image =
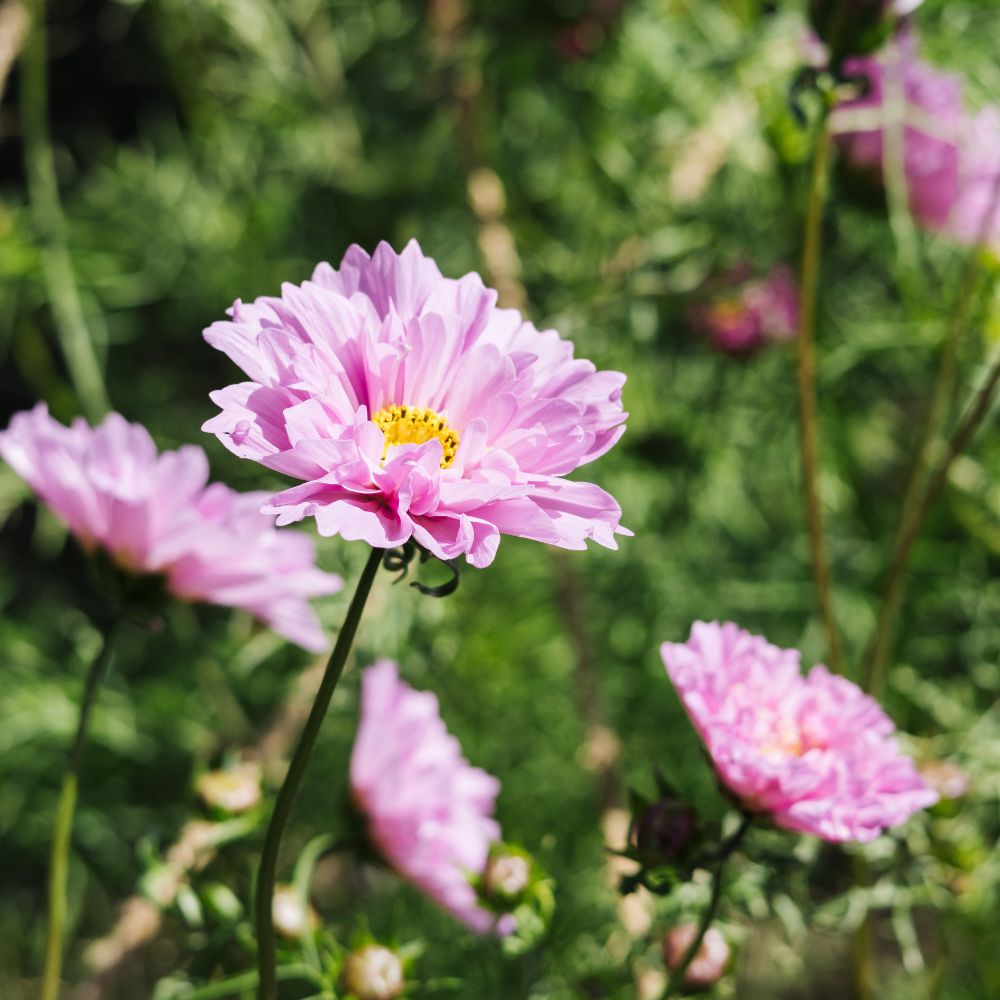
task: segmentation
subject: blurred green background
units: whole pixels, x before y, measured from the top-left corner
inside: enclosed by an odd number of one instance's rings
[[[49,4],[50,122],[71,258],[114,408],[146,425],[164,448],[195,440],[208,450],[216,476],[240,488],[279,486],[261,467],[236,460],[198,429],[215,410],[206,395],[238,374],[200,335],[235,299],[273,293],[348,247],[416,238],[450,276],[476,269],[512,303],[576,341],[578,354],[627,373],[628,434],[613,452],[583,473],[615,494],[635,535],[614,552],[560,553],[508,538],[488,571],[466,570],[456,596],[436,602],[382,576],[362,629],[355,666],[390,655],[413,685],[434,690],[469,759],[502,778],[499,816],[507,836],[532,850],[557,883],[556,921],[542,947],[513,960],[467,934],[401,883],[346,866],[317,879],[315,902],[328,928],[346,943],[363,918],[376,936],[426,940],[420,996],[551,999],[655,996],[659,932],[704,903],[704,886],[661,905],[647,928],[625,926],[608,875],[602,820],[631,785],[650,791],[655,766],[714,816],[724,807],[656,655],[660,641],[684,639],[693,619],[732,619],[815,662],[823,656],[800,504],[794,346],[774,347],[746,360],[719,355],[689,327],[688,311],[707,277],[747,260],[758,274],[798,256],[808,136],[789,103],[790,85],[802,63],[803,3],[748,0],[345,0],[54,0]],[[1000,443],[988,429],[960,462],[915,554],[886,703],[919,758],[954,761],[970,775],[970,791],[867,853],[884,886],[876,932],[884,997],[983,1000],[1000,995],[999,720],[991,707],[1000,692]],[[91,976],[85,945],[111,929],[124,902],[198,809],[195,777],[256,741],[287,699],[309,658],[220,609],[176,607],[158,633],[129,632],[95,714],[71,862],[72,982]],[[875,621],[877,597],[939,351],[968,252],[939,239],[921,240],[924,279],[901,295],[899,258],[880,199],[837,168],[826,227],[818,341],[823,478],[838,613],[851,663],[860,657]],[[9,469],[0,468],[0,996],[33,998],[40,962],[49,835],[81,677],[98,638],[86,615],[92,599],[79,552]],[[777,879],[763,854],[743,864],[723,924],[740,954],[718,997],[841,998],[849,993],[850,866],[843,853],[803,842]],[[56,336],[22,164],[22,86],[16,67],[5,83],[0,133],[0,418],[44,398],[61,420],[80,412]],[[237,913],[217,914],[204,901],[223,882],[246,904],[259,832],[230,845],[192,881],[187,905],[169,907],[158,935],[84,998],[186,997],[186,985],[250,967]],[[1000,100],[1000,12],[993,0],[926,0],[916,19],[926,57],[964,77],[972,106]],[[357,668],[337,695],[296,812],[284,869],[311,835],[337,829],[356,714]],[[958,400],[969,396],[999,323],[992,259],[983,259],[975,326],[963,342]],[[322,542],[322,564],[354,581],[366,553],[333,538]],[[348,597],[339,594],[319,608],[331,630],[341,621]],[[795,839],[780,836],[767,849],[787,854]]]

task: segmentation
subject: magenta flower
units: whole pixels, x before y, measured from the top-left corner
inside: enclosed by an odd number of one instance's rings
[[[902,128],[903,165],[909,206],[915,220],[930,231],[940,232],[961,243],[993,242],[1000,234],[1000,208],[996,200],[997,181],[1000,176],[1000,114],[992,107],[972,116],[965,111],[962,82],[953,75],[939,71],[918,59],[914,36],[905,32],[880,56],[847,60],[844,72],[867,80],[868,92],[853,100],[842,102],[833,113],[832,122],[837,141],[848,162],[883,179],[886,127]]]
[[[799,326],[800,302],[798,287],[787,265],[776,265],[764,278],[748,280],[749,266],[740,266],[721,279],[723,290],[706,302],[695,305],[688,314],[693,326],[707,337],[716,348],[725,353],[740,356],[749,355],[769,343],[786,341],[795,337]]]
[[[58,516],[87,550],[104,549],[121,568],[134,573],[162,575],[172,596],[247,610],[289,639],[312,651],[323,650],[327,641],[307,598],[338,591],[343,581],[315,567],[315,545],[305,534],[277,532],[272,518],[259,513],[265,493],[238,494],[221,483],[208,484],[208,462],[203,450],[193,445],[160,454],[146,429],[112,413],[94,430],[79,418],[69,428],[54,420],[42,402],[32,410],[15,415],[8,429],[0,434],[0,454]]]
[[[474,932],[508,934],[515,928],[512,916],[497,917],[479,904],[473,881],[482,876],[488,861],[490,846],[500,838],[500,829],[492,814],[500,785],[497,779],[467,762],[456,739],[449,734],[439,715],[438,699],[431,693],[416,691],[400,680],[395,664],[384,660],[366,669],[362,679],[360,722],[350,762],[350,782],[354,802],[368,820],[368,836],[384,861]]]
[[[281,297],[234,303],[230,320],[212,324],[205,339],[235,361],[251,379],[211,394],[223,412],[205,424],[231,451],[306,482],[273,496],[264,509],[284,524],[313,516],[321,534],[364,540],[376,547],[394,547],[412,539],[443,560],[463,554],[476,567],[492,562],[502,534],[516,535],[567,548],[583,549],[588,538],[615,549],[621,511],[614,499],[596,486],[562,477],[608,451],[625,430],[620,395],[624,377],[573,357],[573,346],[554,331],[539,332],[516,311],[495,308],[496,296],[475,274],[447,280],[413,241],[398,255],[383,242],[371,258],[356,245],[347,250],[339,271],[320,263],[309,282],[283,285]]]
[[[854,684],[816,665],[805,678],[799,671],[799,651],[780,649],[732,624],[696,622],[687,644],[664,643],[660,649],[667,671],[694,726],[704,742],[720,780],[750,811],[768,813],[780,827],[814,834],[827,841],[868,841],[939,798],[919,775],[912,761],[898,750],[893,724],[874,700]]]

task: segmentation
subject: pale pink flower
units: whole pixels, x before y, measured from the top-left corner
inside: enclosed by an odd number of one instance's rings
[[[584,549],[586,538],[615,549],[621,511],[614,499],[595,485],[562,477],[608,451],[625,430],[620,395],[624,376],[573,357],[573,346],[554,331],[539,332],[516,311],[496,308],[496,296],[474,273],[457,280],[445,278],[413,240],[399,255],[383,242],[371,258],[358,246],[349,248],[338,271],[323,263],[303,285],[284,284],[280,298],[261,298],[250,304],[236,301],[229,320],[213,323],[204,336],[248,373],[250,380],[211,394],[223,412],[205,424],[231,451],[306,482],[273,496],[264,510],[278,515],[279,525],[314,516],[320,533],[364,540],[376,547],[394,547],[412,539],[443,560],[465,554],[471,564],[483,567],[493,561],[501,534],[517,535],[567,548]]]
[[[990,107],[974,115],[965,110],[962,81],[954,75],[936,69],[918,58],[914,35],[904,31],[880,56],[849,59],[845,64],[845,73],[867,80],[867,92],[853,100],[841,102],[832,115],[832,128],[845,158],[855,167],[868,170],[882,180],[884,176],[887,127],[901,129],[903,166],[909,207],[915,220],[929,230],[943,233],[960,243],[994,242],[1000,235],[1000,207],[997,203],[997,183],[1000,178],[1000,111]]]
[[[816,665],[805,678],[799,671],[799,651],[780,649],[732,624],[696,622],[687,644],[663,643],[661,650],[666,669],[694,726],[704,742],[721,782],[751,811],[770,814],[778,826],[813,834],[829,841],[868,841],[939,799],[896,745],[893,724],[876,701],[853,683]]]
[[[400,679],[394,663],[383,660],[366,669],[362,678],[360,722],[350,762],[350,783],[354,802],[367,819],[369,839],[384,861],[474,932],[508,934],[515,928],[512,916],[498,917],[481,906],[473,882],[484,874],[491,844],[500,839],[500,828],[492,816],[500,781],[466,761],[457,740],[449,734],[439,714],[438,700],[432,693],[415,691]]]
[[[684,986],[691,991],[705,990],[715,984],[723,976],[731,956],[730,947],[722,933],[716,927],[709,927],[684,975]],[[696,924],[683,924],[673,928],[663,936],[662,949],[665,966],[673,972],[679,968],[688,950],[696,939],[698,929]]]
[[[247,610],[279,633],[309,650],[320,651],[327,643],[308,598],[338,591],[341,579],[316,568],[314,542],[303,534],[276,531],[273,518],[259,513],[266,493],[239,494],[221,483],[208,484],[208,462],[202,448],[190,445],[160,454],[146,429],[112,413],[95,429],[79,418],[68,427],[53,419],[42,402],[32,410],[15,415],[8,429],[0,434],[0,454],[77,537],[86,550],[104,549],[124,571],[163,576],[168,591],[175,597]]]

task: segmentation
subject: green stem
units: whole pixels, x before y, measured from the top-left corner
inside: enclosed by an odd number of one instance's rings
[[[694,938],[677,967],[672,971],[661,1000],[668,1000],[682,988],[687,971],[701,947],[704,937],[715,918],[721,901],[724,884],[724,877],[726,865],[729,859],[739,846],[749,829],[752,822],[752,816],[745,814],[738,829],[724,844],[724,852],[714,872],[709,904],[702,916]]]
[[[883,150],[882,164],[890,221],[897,249],[897,280],[904,301],[912,304],[918,297],[920,276],[919,243],[913,218],[910,210],[905,158],[905,128],[907,103],[902,80],[902,57],[898,43],[886,46],[885,92],[882,106],[883,120],[882,124]]]
[[[871,1000],[875,996],[877,972],[875,963],[874,938],[874,923],[871,910],[866,904],[865,912],[853,935],[852,954],[854,1000]],[[859,887],[870,888],[872,881],[871,871],[863,856],[857,854],[852,863],[854,881]]]
[[[377,571],[383,556],[382,550],[374,548],[362,573],[337,640],[327,664],[326,670],[284,781],[278,795],[266,834],[257,878],[256,895],[256,914],[259,978],[257,985],[257,1000],[274,1000],[276,993],[276,961],[272,909],[278,854],[283,833],[333,693],[341,676]]]
[[[22,57],[21,83],[25,162],[31,208],[39,235],[44,277],[62,352],[81,408],[93,422],[108,412],[109,404],[101,370],[85,318],[67,245],[48,121],[48,96],[45,0],[25,0],[30,22]]]
[[[69,852],[77,794],[80,765],[92,709],[99,686],[112,660],[114,640],[118,627],[117,621],[103,632],[101,646],[90,667],[85,682],[76,732],[68,757],[56,817],[53,842],[50,855],[49,896],[49,910],[41,1000],[58,1000],[60,987],[66,917],[66,894]]]
[[[208,984],[185,995],[185,1000],[213,1000],[245,994],[247,990],[253,989],[258,984],[258,975],[256,971],[250,971]],[[316,986],[323,987],[324,981],[313,969],[303,963],[296,963],[282,966],[276,973],[276,978],[283,981],[298,979],[305,980]]]
[[[806,215],[801,271],[801,315],[798,339],[798,382],[803,490],[812,569],[818,604],[827,642],[830,666],[835,672],[844,673],[839,634],[834,613],[829,566],[825,545],[818,483],[819,471],[819,450],[817,429],[814,344],[821,249],[822,222],[827,186],[831,141],[826,112],[823,113],[812,161]]]
[[[958,351],[975,295],[979,268],[979,248],[986,235],[983,231],[980,240],[970,253],[964,267],[958,299],[952,310],[939,365],[915,460],[904,495],[900,524],[895,541],[884,593],[891,598],[892,604],[883,599],[875,629],[865,657],[866,686],[876,680],[880,683],[892,642],[892,636],[902,597],[901,586],[894,578],[894,574],[901,574],[906,565],[897,570],[891,569],[897,560],[906,527],[912,518],[926,484],[937,434],[947,419],[957,371]],[[1000,179],[993,192],[987,219],[992,219],[1000,197]]]
[[[881,691],[894,632],[894,626],[904,594],[905,572],[913,546],[929,513],[941,495],[954,459],[963,451],[988,413],[996,387],[1000,379],[1000,353],[991,365],[985,380],[951,438],[946,451],[921,496],[904,516],[893,550],[884,586],[881,608],[871,652],[863,679],[863,688],[877,696]]]

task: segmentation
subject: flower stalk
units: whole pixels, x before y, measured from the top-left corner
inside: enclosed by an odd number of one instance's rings
[[[278,857],[283,833],[333,694],[342,674],[355,637],[362,614],[384,553],[379,549],[373,549],[363,570],[343,624],[327,664],[323,678],[282,786],[279,791],[267,830],[257,877],[255,906],[258,947],[258,969],[257,1000],[275,1000],[277,978],[275,937],[273,924],[272,907]]]
[[[30,23],[23,53],[21,82],[25,164],[31,208],[38,231],[44,278],[60,345],[77,398],[84,413],[93,421],[103,416],[110,408],[101,368],[87,324],[65,236],[65,222],[61,206],[48,121],[47,41],[45,19],[45,0],[27,0]]]
[[[101,645],[89,668],[85,681],[76,732],[69,752],[57,810],[52,847],[50,853],[48,914],[41,1000],[58,1000],[64,951],[66,915],[66,891],[68,876],[68,861],[78,788],[80,766],[93,706],[101,683],[114,657],[114,642],[121,619],[117,619],[102,632]]]
[[[912,548],[930,511],[940,497],[955,458],[964,451],[973,436],[988,414],[1000,376],[1000,353],[993,360],[986,378],[952,436],[945,452],[919,500],[912,504],[904,516],[893,550],[883,590],[883,597],[870,657],[867,662],[863,682],[863,688],[877,696],[884,685],[885,673],[896,620],[904,595],[905,574]]]
[[[874,690],[873,685],[880,686],[891,647],[896,620],[903,597],[902,577],[908,557],[908,551],[902,551],[902,564],[898,566],[904,535],[921,501],[921,490],[925,488],[938,432],[946,422],[957,373],[959,347],[974,303],[980,274],[980,248],[988,236],[988,223],[993,217],[1000,199],[1000,177],[997,178],[977,241],[967,259],[956,304],[952,311],[924,425],[915,460],[905,491],[899,528],[894,544],[875,631],[866,655],[864,681],[865,690]],[[908,543],[911,547],[915,537]]]
[[[717,914],[723,892],[725,871],[728,860],[737,850],[751,826],[753,819],[752,814],[745,814],[737,830],[720,847],[721,856],[713,874],[710,901],[701,918],[694,938],[677,966],[671,974],[661,1000],[668,1000],[681,990],[688,969],[698,953],[703,941]]]
[[[819,489],[819,454],[815,376],[815,334],[823,216],[828,183],[831,137],[828,121],[828,108],[824,106],[812,159],[807,202],[801,269],[801,308],[798,341],[798,383],[802,482],[811,562],[818,605],[826,639],[831,670],[844,674],[844,666],[834,610],[828,557],[825,545]]]

